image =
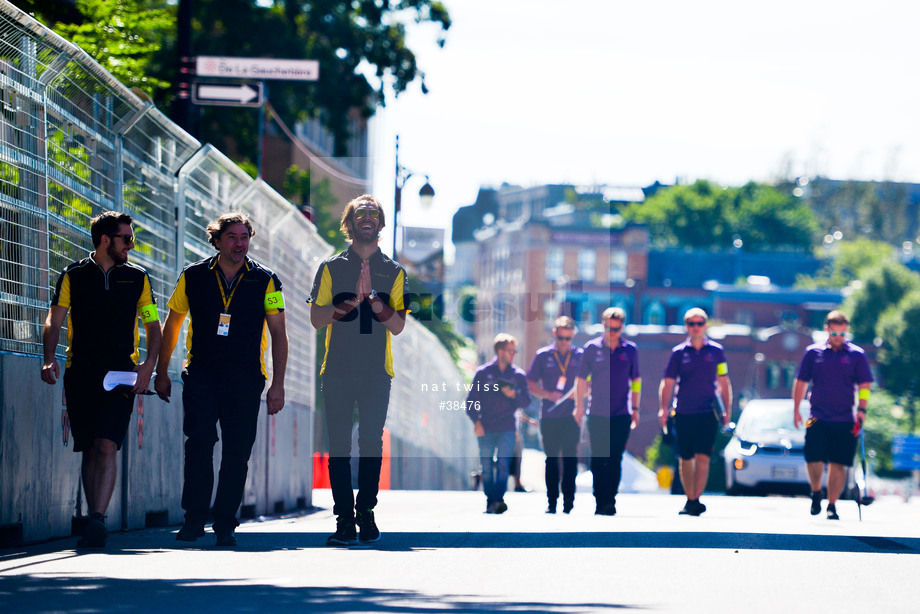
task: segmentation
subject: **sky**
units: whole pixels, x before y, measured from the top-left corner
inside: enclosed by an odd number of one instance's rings
[[[436,46],[437,30],[430,26],[412,26],[407,37],[430,92],[425,96],[417,83],[379,111],[370,128],[375,159],[374,191],[388,207],[393,203],[395,134],[400,134],[400,164],[416,175],[406,180],[400,224],[449,228],[451,216],[460,207],[474,203],[479,187],[498,187],[503,183],[526,186],[554,183],[585,185],[647,186],[657,180],[666,184],[708,179],[730,186],[797,175],[920,182],[920,55],[915,44],[920,5],[913,1],[783,0],[756,3],[733,0],[445,0],[453,21],[443,48]],[[427,175],[436,195],[431,211],[422,211],[417,195]],[[385,233],[384,251],[393,239]]]

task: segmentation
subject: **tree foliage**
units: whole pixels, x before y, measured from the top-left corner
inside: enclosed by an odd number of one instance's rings
[[[835,241],[828,247],[817,247],[814,254],[825,262],[815,276],[799,276],[796,285],[805,288],[841,288],[860,278],[864,270],[881,267],[883,263],[895,261],[893,246],[883,242],[862,238],[854,240]]]
[[[718,248],[730,248],[737,239],[741,240],[745,250],[759,251],[781,247],[803,249],[811,246],[818,228],[816,219],[809,209],[799,200],[768,186],[751,182],[741,187],[723,187],[701,179],[692,185],[681,185],[663,189],[643,203],[632,205],[622,211],[627,220],[648,225],[653,242],[660,245],[671,245],[705,249]]]
[[[877,332],[883,343],[878,355],[878,362],[886,389],[896,394],[902,394],[914,398],[920,397],[920,378],[917,371],[917,366],[920,362],[920,328],[917,324],[920,320],[920,290],[913,290],[902,298],[898,304],[883,313],[878,323]]]
[[[137,87],[150,95],[171,85],[167,80],[154,75],[158,71],[155,56],[175,31],[175,11],[163,0],[78,0],[73,4],[43,0],[20,0],[14,3],[20,8],[31,13],[63,37],[79,46],[120,81],[129,87]]]
[[[443,4],[435,0],[401,0],[396,2],[376,0],[279,0],[269,7],[258,6],[255,0],[196,0],[193,6],[193,55],[206,55],[317,60],[321,68],[317,82],[270,81],[268,97],[283,121],[290,126],[298,120],[319,118],[334,138],[334,156],[344,156],[354,116],[369,118],[378,106],[385,103],[387,92],[402,93],[415,79],[424,80],[413,53],[406,45],[406,25],[409,21],[434,23],[440,27],[439,43],[443,44],[443,34],[450,26],[450,18]],[[200,140],[224,144],[228,122],[242,126],[236,147],[225,146],[227,151],[239,150],[237,156],[244,157],[254,150],[255,114],[227,108],[206,107],[202,111]]]
[[[850,329],[855,341],[859,343],[872,343],[878,335],[877,329],[883,313],[897,306],[906,295],[914,291],[920,291],[920,275],[893,260],[888,260],[858,271],[860,282],[857,289],[845,300],[843,310],[850,315]]]

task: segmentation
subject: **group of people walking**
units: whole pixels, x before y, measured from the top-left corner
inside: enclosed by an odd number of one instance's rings
[[[642,385],[636,344],[621,338],[627,314],[613,306],[602,313],[603,333],[580,348],[571,345],[577,328],[571,317],[558,317],[553,328],[554,344],[538,349],[527,372],[514,365],[516,339],[503,333],[494,339],[495,359],[479,367],[465,405],[479,443],[484,489],[487,500],[486,513],[504,513],[508,508],[504,500],[514,431],[514,413],[530,404],[531,395],[541,399],[540,431],[545,455],[545,479],[549,514],[556,514],[561,491],[563,513],[569,514],[574,506],[579,444],[583,425],[587,430],[596,514],[612,516],[617,512],[616,501],[622,474],[622,458],[630,432],[639,424]],[[825,490],[821,487],[827,472],[827,518],[838,519],[835,504],[843,490],[846,470],[854,461],[856,438],[864,422],[873,379],[864,350],[846,340],[849,327],[847,316],[837,309],[827,315],[825,327],[829,339],[807,347],[793,385],[794,425],[801,427],[800,405],[811,385],[811,417],[806,421],[805,456],[811,492],[811,515],[819,515]],[[717,432],[731,423],[732,389],[724,348],[707,337],[708,317],[704,309],[692,308],[683,315],[687,338],[672,349],[658,387],[658,422],[663,432],[676,431],[679,477],[687,498],[680,515],[699,516],[708,508],[699,500],[706,487]]]
[[[288,350],[281,279],[247,254],[256,230],[243,213],[226,213],[207,226],[208,239],[217,254],[183,268],[172,293],[163,327],[146,270],[127,261],[135,239],[130,215],[108,211],[91,219],[92,254],[66,267],[58,279],[43,330],[42,381],[54,385],[61,375],[55,355],[62,327],[67,323],[67,356],[63,385],[75,452],[82,452],[81,476],[90,516],[78,547],[103,548],[107,541],[106,514],[117,476],[116,457],[126,435],[136,395],[152,389],[167,403],[173,394],[168,368],[184,322],[189,317],[182,391],[185,450],[181,504],[186,516],[176,539],[192,543],[202,537],[210,518],[218,546],[236,546],[237,512],[241,504],[266,380],[265,351],[271,338],[272,378],[265,396],[268,414],[278,414],[285,405],[284,383]],[[515,365],[516,339],[504,333],[494,338],[495,359],[477,369],[466,405],[479,445],[488,513],[503,514],[509,461],[515,445],[515,414],[531,402],[531,395],[541,399],[541,431],[546,452],[547,513],[556,513],[561,490],[563,514],[573,510],[578,443],[583,425],[589,433],[597,515],[615,515],[623,452],[631,429],[637,426],[642,385],[636,344],[621,338],[627,314],[612,307],[603,313],[604,333],[581,348],[573,347],[576,323],[566,316],[555,320],[553,344],[538,351],[527,373]],[[337,547],[376,542],[381,536],[374,517],[382,463],[382,440],[394,370],[390,339],[405,328],[408,288],[405,269],[382,253],[377,242],[386,218],[378,200],[364,194],[346,204],[340,226],[350,246],[320,264],[309,297],[311,325],[326,332],[321,377],[336,529],[326,542]],[[863,352],[845,340],[846,318],[836,311],[828,317],[829,342],[808,348],[795,387],[796,412],[811,380],[814,384],[805,451],[814,493],[811,513],[820,513],[823,463],[830,463],[827,514],[831,518],[845,465],[852,463],[853,443],[842,439],[864,420],[871,378]],[[698,308],[684,316],[689,338],[673,350],[659,390],[661,425],[676,412],[681,476],[688,498],[682,513],[699,516],[706,508],[698,499],[704,488],[718,420],[727,424],[732,401],[724,351],[705,336],[707,316]],[[102,382],[109,371],[134,371],[136,383],[105,390]],[[358,422],[358,492],[353,493],[351,461],[352,430]],[[216,495],[214,491],[213,451],[219,439],[223,440]],[[146,331],[146,358],[140,359],[138,318]],[[860,412],[852,419],[853,385],[859,385]]]

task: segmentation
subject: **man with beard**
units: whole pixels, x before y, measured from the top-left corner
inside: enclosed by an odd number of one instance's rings
[[[113,492],[117,474],[116,457],[124,439],[133,409],[134,395],[147,390],[161,343],[161,332],[157,309],[146,270],[128,262],[128,253],[134,246],[132,218],[126,213],[104,212],[91,220],[90,231],[95,250],[87,258],[66,267],[59,277],[43,330],[44,360],[40,378],[48,384],[56,384],[60,369],[54,356],[63,323],[67,320],[67,358],[64,380],[66,405],[74,440],[74,451],[82,453],[81,476],[91,518],[77,547],[102,548],[106,542],[105,513]],[[103,379],[109,370],[138,372],[133,388],[117,387],[110,391],[103,390]],[[144,323],[147,342],[147,359],[138,365],[138,314]]]
[[[865,420],[873,377],[864,350],[846,340],[849,324],[847,315],[835,309],[826,316],[825,330],[828,334],[828,341],[807,347],[795,379],[793,388],[794,426],[801,429],[800,406],[811,382],[811,414],[806,424],[804,453],[811,490],[811,515],[818,515],[821,510],[821,486],[824,473],[827,467],[827,519],[839,520],[835,504],[844,489],[847,468],[852,466],[858,434]],[[854,404],[856,412],[854,421]]]
[[[405,325],[407,282],[405,270],[397,263],[383,254],[378,245],[379,233],[385,226],[385,216],[380,204],[373,196],[365,194],[354,199],[345,206],[340,227],[351,243],[347,249],[323,262],[318,269],[308,302],[311,306],[311,323],[317,329],[326,328],[324,357],[321,373],[325,405],[325,421],[329,444],[329,474],[337,523],[336,531],[326,540],[329,546],[349,546],[376,542],[380,535],[372,510],[376,507],[382,460],[382,436],[387,414],[393,369],[391,336],[401,333]],[[357,498],[352,491],[351,448],[356,404],[357,410],[359,457]]]
[[[239,524],[236,514],[242,500],[267,375],[263,351],[267,347],[266,328],[271,337],[273,378],[266,395],[267,414],[276,415],[284,406],[284,383],[288,348],[281,281],[274,273],[247,256],[253,232],[251,221],[243,213],[226,213],[207,226],[209,241],[219,253],[215,256],[187,266],[181,274],[168,304],[170,310],[164,325],[162,350],[159,357],[155,388],[161,398],[168,401],[172,391],[168,368],[185,316],[189,314],[188,359],[182,372],[185,446],[184,479],[181,505],[185,511],[185,523],[176,536],[179,541],[194,541],[204,536],[213,487],[213,447],[218,440],[217,423],[223,440],[218,486],[213,505],[213,528],[218,546],[236,546],[234,531]]]

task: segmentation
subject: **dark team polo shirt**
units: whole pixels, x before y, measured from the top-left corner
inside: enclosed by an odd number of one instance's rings
[[[365,299],[358,307],[339,320],[326,326],[325,351],[321,374],[334,376],[358,373],[394,375],[391,345],[391,333],[379,320],[373,310],[369,300]],[[324,306],[341,303],[355,298],[355,290],[361,269],[362,258],[349,246],[346,250],[326,260],[318,269],[308,302],[313,305]],[[408,293],[408,282],[404,268],[378,250],[369,259],[372,289],[396,312],[408,310],[405,298]]]
[[[473,422],[481,420],[484,431],[515,431],[515,411],[527,407],[531,401],[527,383],[527,375],[523,370],[513,364],[501,372],[496,358],[490,362],[480,366],[475,375],[466,399],[467,403],[467,415]],[[516,398],[509,398],[500,390],[501,382],[513,383],[516,393]]]
[[[553,344],[538,350],[527,374],[527,379],[540,385],[542,389],[549,392],[556,391],[566,394],[574,387],[575,380],[579,373],[582,360],[582,348],[571,348],[566,356],[560,355]],[[553,419],[571,417],[574,410],[574,394],[554,408],[555,403],[547,399],[542,399],[542,408],[541,413],[542,419]]]
[[[263,355],[267,346],[267,333],[266,316],[280,313],[284,307],[281,281],[273,272],[248,257],[234,280],[224,280],[215,256],[186,266],[167,305],[176,313],[189,314],[190,318],[186,343],[188,354],[187,369],[192,370],[230,367],[259,370],[267,378]],[[226,335],[218,334],[222,314],[230,314],[229,327]]]
[[[604,342],[603,335],[585,344],[579,376],[591,382],[591,397],[589,415],[607,417],[630,414],[630,400],[631,382],[640,377],[637,345],[621,338],[616,348],[612,350]]]
[[[51,304],[67,308],[67,366],[88,365],[123,369],[128,360],[136,364],[139,357],[138,345],[139,341],[138,317],[139,313],[145,323],[158,321],[158,315],[148,276],[144,269],[131,263],[116,265],[106,272],[93,260],[92,255],[66,267],[58,279]]]
[[[820,420],[832,422],[852,422],[854,418],[853,411],[855,403],[855,389],[858,385],[872,382],[873,378],[865,352],[858,346],[846,342],[840,351],[835,351],[826,343],[818,343],[807,347],[795,379],[812,383],[810,398],[812,416]]]
[[[727,365],[723,346],[706,338],[703,346],[698,350],[692,346],[689,337],[686,341],[674,347],[665,370],[664,377],[677,380],[677,401],[676,412],[682,414],[700,414],[712,411],[715,406],[717,379],[718,375],[727,375]]]

